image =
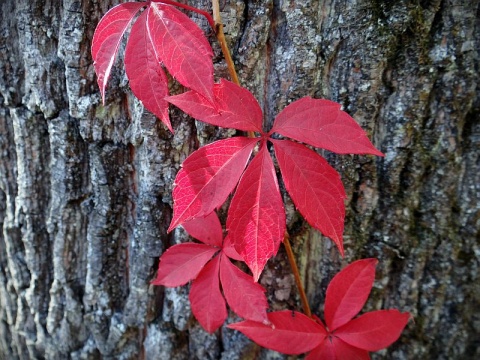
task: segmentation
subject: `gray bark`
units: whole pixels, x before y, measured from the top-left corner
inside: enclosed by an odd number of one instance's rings
[[[101,16],[117,2],[89,0],[4,0],[0,5],[0,329],[0,358],[5,359],[274,359],[287,358],[257,346],[239,334],[225,328],[210,336],[191,317],[187,288],[166,289],[150,286],[161,253],[166,247],[189,239],[181,229],[165,234],[172,214],[172,182],[182,160],[196,147],[233,133],[201,124],[172,109],[175,136],[169,133],[131,94],[119,59],[109,84],[105,107],[101,103],[89,51],[94,29]],[[348,195],[345,237],[346,257],[342,259],[332,242],[307,226],[285,194],[288,224],[313,310],[320,315],[327,283],[342,266],[358,258],[375,257],[379,259],[376,284],[365,310],[394,307],[414,315],[399,341],[388,349],[371,356],[376,359],[480,359],[479,225],[480,219],[480,100],[479,89],[480,10],[478,1],[430,0],[381,1],[311,0],[226,0],[222,6],[222,16],[242,84],[255,94],[264,110],[266,128],[286,104],[306,95],[337,100],[362,126],[385,157],[336,155],[322,152],[341,174]],[[272,309],[300,308],[291,272],[282,249],[268,264],[260,282],[266,287]],[[215,42],[217,76],[228,76]],[[189,4],[209,10],[209,1],[197,0]],[[194,15],[199,24],[208,32],[206,20]]]

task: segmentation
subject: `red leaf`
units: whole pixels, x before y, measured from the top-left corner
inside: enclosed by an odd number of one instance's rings
[[[330,332],[345,324],[353,318],[361,310],[369,296],[375,277],[375,267],[378,261],[373,259],[365,259],[354,262],[346,267],[334,277],[328,286],[326,294],[325,305],[325,320]]]
[[[178,107],[183,111],[198,120],[221,127],[230,128],[246,131],[256,131],[262,133],[262,124],[263,116],[262,111],[257,101],[251,93],[246,89],[226,80],[221,79],[220,83],[214,85],[214,93],[215,103],[211,102],[197,92],[193,91],[186,92],[180,95],[167,97],[166,100]]]
[[[173,191],[174,207],[174,216],[168,230],[169,231],[184,222],[196,217],[202,217],[208,215],[222,204],[235,187],[241,175],[258,140],[244,137],[236,137],[215,142],[201,148],[190,155],[183,163],[183,168],[179,171],[175,180],[176,186]]]
[[[201,218],[197,218],[184,222],[182,225],[187,232],[193,237],[198,240],[206,244],[213,245],[213,246],[222,247],[223,234],[221,225],[218,217],[215,211],[206,216]]]
[[[347,343],[355,347],[369,351],[377,351],[387,347],[397,340],[400,336],[410,317],[410,313],[401,313],[397,310],[381,310],[370,312],[352,320],[335,331],[335,335]]]
[[[342,110],[340,104],[327,100],[313,99],[309,97],[305,97],[287,106],[276,118],[270,134],[276,132],[280,134],[311,145],[317,147],[323,148],[341,154],[371,154],[382,156],[384,155],[374,147],[369,140],[365,132],[356,122],[352,117]]]
[[[321,342],[321,344],[310,352],[308,354],[305,358],[305,360],[344,360],[342,359],[337,359],[335,352],[335,347],[332,341],[332,337],[328,336]],[[348,359],[343,359],[346,360]]]
[[[202,30],[187,16],[172,6],[155,2],[151,2],[148,14],[147,22],[151,40],[154,45],[158,60],[162,62],[171,74],[182,84],[200,93],[209,99],[213,100],[212,90],[214,81],[213,78],[213,63],[212,61],[213,53],[209,43],[203,34]]]
[[[271,140],[274,144],[275,152],[286,188],[298,210],[309,223],[313,227],[320,230],[324,235],[332,239],[336,244],[343,257],[343,242],[342,237],[344,225],[345,211],[344,199],[346,198],[345,191],[339,175],[320,155],[302,145],[286,140]]]
[[[130,2],[118,5],[108,11],[101,19],[97,26],[93,37],[91,50],[95,71],[97,75],[97,81],[101,92],[103,104],[105,102],[105,90],[110,73],[123,35],[134,17],[139,10],[147,4],[140,2]]]
[[[271,325],[266,325],[262,323],[249,320],[228,325],[228,327],[239,331],[258,344],[266,348],[287,354],[299,354],[307,352],[320,345],[326,335],[326,331],[320,325],[301,313],[287,310],[283,311],[268,313],[267,315]]]
[[[219,249],[208,245],[191,243],[185,243],[172,246],[161,256],[157,277],[152,283],[154,285],[161,285],[169,287],[174,287],[183,285],[196,277],[203,267]]]
[[[263,322],[267,322],[267,315],[266,311],[268,304],[265,294],[265,289],[259,284],[254,282],[252,277],[247,275],[231,263],[227,256],[222,256],[220,268],[220,278],[224,295],[229,307],[238,315],[243,318],[254,321]]]
[[[257,281],[268,259],[276,254],[284,236],[286,225],[285,213],[272,160],[264,142],[260,150],[246,170],[241,179],[229,209],[227,221],[227,229],[235,248],[242,257],[251,270],[255,281]]]
[[[305,360],[319,360],[317,359],[326,360],[370,360],[370,357],[368,351],[356,348],[346,343],[339,339],[334,336],[329,337],[324,340],[321,345],[310,352],[305,358]]]
[[[144,11],[139,17],[132,27],[125,51],[125,69],[132,91],[137,98],[142,101],[145,107],[154,114],[173,132],[169,117],[168,108],[169,104],[163,98],[168,95],[168,80],[161,66],[156,57],[155,52],[148,33],[146,21],[148,12]]]
[[[220,291],[219,282],[219,271],[220,257],[218,256],[208,263],[192,284],[189,296],[192,312],[204,329],[210,333],[212,333],[222,325],[227,317],[227,312],[224,299]]]
[[[236,251],[233,245],[229,236],[227,235],[225,239],[224,238],[223,249],[223,253],[230,258],[234,260],[243,261],[244,261],[240,254]]]

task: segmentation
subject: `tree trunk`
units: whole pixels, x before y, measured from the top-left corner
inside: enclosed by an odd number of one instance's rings
[[[107,89],[106,105],[102,106],[90,53],[90,42],[99,19],[117,1],[77,0],[3,0],[0,6],[0,240],[0,359],[274,359],[287,358],[257,346],[240,334],[225,328],[209,336],[191,316],[187,287],[170,289],[150,286],[161,252],[172,244],[189,240],[183,229],[165,233],[172,215],[172,182],[181,163],[194,148],[234,133],[196,122],[172,108],[174,136],[132,96],[119,59]],[[223,21],[242,84],[254,93],[264,110],[266,129],[283,106],[306,95],[337,100],[362,126],[385,157],[324,154],[341,174],[348,195],[345,237],[346,257],[342,259],[332,242],[311,229],[294,210],[291,200],[285,195],[288,225],[312,308],[321,317],[326,286],[335,273],[345,264],[360,258],[379,258],[375,288],[365,309],[394,308],[411,312],[414,318],[395,345],[371,356],[375,359],[480,359],[478,340],[480,336],[480,244],[479,240],[480,202],[480,97],[477,87],[479,78],[480,20],[479,1],[261,0],[226,1],[222,5]],[[267,288],[271,309],[300,309],[297,292],[283,248],[268,264],[260,282]],[[229,77],[218,46],[211,36],[218,76]],[[211,6],[207,0],[192,0],[188,4],[209,10]],[[190,13],[210,35],[205,18]]]

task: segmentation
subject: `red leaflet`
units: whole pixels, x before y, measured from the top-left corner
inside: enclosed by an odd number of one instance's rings
[[[321,344],[327,334],[325,329],[308,317],[301,313],[286,310],[277,312],[268,313],[269,325],[249,320],[228,325],[228,327],[239,331],[260,345],[266,348],[288,354],[300,354],[311,350]]]
[[[146,109],[154,114],[173,132],[169,117],[168,106],[170,105],[163,98],[168,95],[168,80],[161,66],[156,57],[155,51],[149,37],[146,20],[148,11],[144,11],[139,17],[132,27],[125,51],[125,70],[130,83],[131,90],[138,99],[142,101]]]
[[[330,283],[327,290],[324,310],[326,323],[330,331],[332,331],[345,324],[358,314],[368,298],[375,278],[375,267],[378,261],[375,259],[364,259],[366,260],[357,261],[348,266],[335,276]]]
[[[154,285],[161,285],[169,287],[174,287],[183,285],[196,277],[203,267],[219,249],[208,245],[189,243],[185,243],[172,246],[162,255],[156,279],[151,283]]]
[[[262,133],[262,123],[263,117],[261,109],[257,101],[249,91],[227,80],[221,79],[220,84],[215,84],[213,89],[215,102],[213,103],[195,91],[191,91],[175,96],[168,97],[166,100],[178,107],[183,111],[196,119],[214,125],[246,131],[256,131]]]
[[[410,317],[408,313],[401,313],[396,310],[384,310],[367,313],[355,319],[345,321],[346,317],[350,318],[356,315],[365,302],[365,293],[369,293],[374,280],[371,273],[376,263],[376,259],[367,259],[354,262],[337,274],[328,286],[325,305],[326,311],[332,314],[326,320],[327,328],[320,322],[300,314],[287,311],[269,313],[268,317],[274,326],[270,327],[258,322],[246,321],[227,326],[240,331],[257,343],[270,349],[290,354],[297,354],[313,350],[305,359],[346,360],[354,359],[363,360],[369,359],[368,351],[376,351],[387,347],[399,338]],[[335,329],[329,326],[336,323],[343,325]],[[303,329],[306,334],[299,334],[299,329]],[[340,311],[344,311],[349,315],[344,317]],[[355,289],[358,289],[359,296],[355,296]],[[333,304],[336,300],[340,301],[339,305]],[[281,316],[282,321],[274,320]],[[294,346],[298,342],[302,345]]]
[[[253,149],[258,140],[241,137],[237,137],[215,142],[201,148],[190,155],[183,163],[183,168],[179,171],[175,180],[175,187],[173,191],[174,207],[174,216],[168,230],[168,232],[185,221],[198,217],[202,217],[209,214],[221,205],[233,190],[237,183],[245,167]]]
[[[93,37],[91,51],[98,83],[101,92],[103,104],[105,101],[105,90],[110,73],[112,67],[123,35],[134,17],[139,10],[147,4],[140,2],[131,2],[118,5],[108,11],[102,18],[97,26]]]
[[[320,155],[302,145],[290,141],[270,140],[274,143],[275,152],[286,188],[297,208],[311,226],[318,229],[325,235],[334,241],[343,256],[343,242],[342,238],[344,223],[345,211],[344,200],[346,195],[339,175]]]
[[[219,247],[222,247],[223,234],[221,224],[216,212],[212,212],[212,213],[202,218],[193,219],[183,223],[183,227],[190,235],[203,243]]]
[[[265,291],[261,285],[252,281],[252,277],[247,275],[231,263],[225,254],[221,254],[220,277],[224,294],[228,304],[233,311],[240,317],[260,322],[268,322],[266,310],[268,306],[267,300],[264,293]]]
[[[158,60],[163,63],[170,73],[182,84],[198,92],[209,99],[213,100],[213,65],[212,61],[213,53],[211,47],[200,28],[187,16],[172,6],[155,2],[151,2],[148,12],[147,24],[150,35]]]
[[[370,357],[368,351],[357,348],[350,345],[335,336],[331,336],[319,346],[310,352],[305,358],[305,360],[370,360]]]
[[[335,331],[335,335],[347,343],[355,347],[370,351],[377,351],[388,346],[399,338],[403,329],[408,322],[411,314],[405,313],[401,313],[397,310],[381,310],[367,313],[357,318],[352,320]]]
[[[383,156],[371,143],[362,128],[345,112],[341,110],[340,104],[328,100],[314,99],[309,97],[305,97],[287,106],[276,118],[270,134],[276,132],[285,136],[304,142],[313,146],[323,148],[341,154],[371,154]]]
[[[192,312],[204,329],[210,333],[212,333],[221,326],[227,317],[227,312],[224,299],[220,291],[219,280],[219,273],[220,257],[217,256],[205,266],[203,270],[193,282],[191,287],[189,296]]]
[[[268,259],[277,253],[279,246],[283,239],[286,227],[285,213],[272,160],[266,147],[266,143],[263,143],[259,152],[248,167],[242,177],[231,203],[228,214],[227,225],[229,236],[239,254],[241,255],[253,274],[255,281],[257,281]]]

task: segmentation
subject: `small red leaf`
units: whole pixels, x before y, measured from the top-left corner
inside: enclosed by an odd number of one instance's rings
[[[206,216],[201,218],[197,218],[184,222],[182,225],[189,235],[202,242],[213,246],[222,247],[223,234],[221,224],[219,219],[215,211]]]
[[[330,332],[345,324],[353,318],[361,310],[369,296],[375,277],[375,267],[378,261],[373,259],[365,259],[356,261],[346,267],[334,277],[328,286],[326,294],[325,305],[325,320]]]
[[[178,173],[175,180],[176,185],[173,191],[174,207],[174,216],[168,231],[184,222],[194,218],[206,216],[222,205],[225,200],[235,187],[241,175],[258,140],[244,137],[236,137],[214,142],[199,149],[190,155],[182,164],[183,168]]]
[[[323,148],[341,154],[371,154],[382,156],[384,155],[372,145],[365,132],[350,115],[341,110],[341,105],[337,103],[327,100],[313,99],[309,97],[305,97],[287,106],[276,118],[270,134],[275,132],[313,146]]]
[[[240,254],[236,251],[231,240],[228,234],[224,240],[223,247],[223,251],[225,255],[234,260],[243,261],[244,261]]]
[[[305,360],[319,360],[317,359],[325,360],[370,360],[370,357],[368,351],[357,348],[350,345],[344,342],[340,339],[335,337],[336,336],[332,336],[325,339],[320,346],[311,351],[305,358]]]
[[[265,289],[259,284],[254,282],[252,277],[246,274],[232,264],[226,256],[222,256],[220,268],[220,278],[224,295],[229,307],[239,316],[249,320],[261,322],[267,322],[267,315],[266,311],[268,304],[265,294]]]
[[[228,325],[228,327],[239,331],[258,344],[266,348],[287,354],[300,354],[311,350],[320,345],[326,335],[326,331],[320,325],[301,313],[284,310],[286,311],[273,312],[267,314],[270,325],[266,325],[262,323],[249,320]]]
[[[220,291],[219,282],[219,271],[220,257],[218,256],[209,262],[193,282],[191,288],[189,296],[192,312],[201,325],[207,332],[212,333],[222,325],[227,317],[227,313],[225,301]]]
[[[320,155],[300,144],[285,140],[271,140],[274,144],[275,152],[286,188],[297,208],[310,225],[319,230],[326,236],[332,239],[336,244],[343,257],[343,242],[342,237],[344,225],[345,211],[344,200],[346,196],[339,174]]]
[[[256,131],[262,133],[262,124],[263,116],[262,111],[257,101],[249,91],[227,80],[221,79],[220,83],[214,85],[214,96],[215,100],[214,104],[195,91],[190,91],[179,95],[167,97],[166,100],[178,107],[183,111],[198,120],[221,127],[238,129],[244,131]]]
[[[335,348],[331,338],[333,337],[327,336],[321,343],[318,347],[314,348],[311,352],[309,352],[305,358],[305,360],[348,360],[346,359],[337,359],[335,352]]]
[[[251,270],[255,281],[257,281],[268,259],[276,254],[283,239],[286,227],[285,211],[279,189],[273,162],[264,143],[258,153],[247,168],[240,181],[230,206],[227,221],[227,229],[235,248],[242,257]]]
[[[200,93],[209,99],[213,100],[213,63],[212,61],[213,53],[209,43],[202,31],[190,18],[172,6],[155,2],[151,2],[148,14],[147,22],[151,40],[154,45],[158,60],[162,62],[171,74],[182,84]]]
[[[155,52],[148,33],[146,21],[148,12],[144,11],[139,17],[132,27],[125,51],[125,69],[132,91],[137,98],[141,100],[146,109],[154,114],[173,132],[169,117],[168,108],[169,104],[163,98],[168,95],[168,80],[159,62],[156,57]]]
[[[172,246],[161,256],[157,277],[152,283],[154,285],[161,285],[169,287],[174,287],[183,285],[195,278],[205,265],[219,249],[208,245],[191,243],[185,243]]]
[[[136,14],[147,3],[139,2],[131,2],[118,5],[109,10],[101,19],[97,26],[93,37],[91,50],[95,71],[97,75],[97,80],[101,94],[103,103],[105,103],[105,91],[108,79],[123,35]]]
[[[387,347],[397,340],[400,336],[410,317],[410,313],[401,313],[397,310],[381,310],[370,312],[352,320],[335,331],[335,335],[347,343],[355,347],[369,351],[377,351]]]

